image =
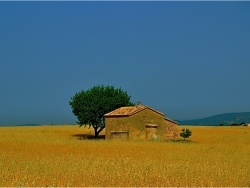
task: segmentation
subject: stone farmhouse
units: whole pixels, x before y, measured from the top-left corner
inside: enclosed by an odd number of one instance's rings
[[[173,139],[177,139],[178,134],[177,127],[178,123],[168,118],[166,118],[164,114],[150,107],[141,105],[136,106],[122,107],[115,110],[104,115],[105,119],[105,139],[118,139],[127,140],[125,139],[134,140],[160,140]]]

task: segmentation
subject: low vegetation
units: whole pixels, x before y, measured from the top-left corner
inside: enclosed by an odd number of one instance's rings
[[[185,126],[179,127],[179,132],[184,128],[192,129],[192,136],[189,140],[184,142],[182,138],[177,141],[154,142],[150,141],[107,141],[102,139],[96,140],[92,139],[94,134],[94,130],[82,127],[80,128],[76,126],[47,126],[25,127],[0,127],[0,186],[24,187],[45,186],[82,186],[94,187],[111,186],[125,186],[129,187],[142,186],[169,186],[182,187],[186,186],[191,187],[197,186],[224,187],[250,187],[250,181],[249,176],[250,172],[250,127],[191,127]],[[106,132],[101,133],[100,137]]]
[[[192,135],[192,132],[188,129],[182,129],[180,135],[184,140],[188,138]]]

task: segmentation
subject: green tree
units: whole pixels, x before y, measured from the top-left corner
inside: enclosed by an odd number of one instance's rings
[[[185,139],[184,140],[187,138],[189,138],[192,134],[192,132],[188,129],[182,129],[182,132],[180,134],[181,137]]]
[[[231,126],[238,126],[238,124],[236,123],[232,123]]]
[[[93,127],[95,131],[95,138],[97,138],[99,134],[105,127],[105,122],[104,115],[109,112],[114,110],[120,107],[127,106],[131,106],[135,105],[130,101],[131,96],[128,95],[127,92],[122,90],[121,88],[117,89],[112,86],[107,86],[99,85],[85,91],[83,90],[77,93],[72,97],[69,103],[72,109],[73,114],[77,117],[79,126],[88,125]]]

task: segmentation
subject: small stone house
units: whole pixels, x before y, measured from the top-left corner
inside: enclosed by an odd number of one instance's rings
[[[115,110],[104,115],[105,119],[105,139],[118,139],[127,140],[125,139],[134,140],[159,140],[172,139],[176,139],[178,135],[177,131],[177,127],[178,123],[168,118],[166,118],[164,114],[150,107],[141,105],[136,106],[122,107]]]

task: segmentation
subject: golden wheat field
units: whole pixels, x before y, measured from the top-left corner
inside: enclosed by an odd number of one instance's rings
[[[97,187],[110,186],[123,187],[147,186],[162,187],[171,186],[192,187],[201,186],[218,187],[222,186],[239,187],[250,187],[250,127],[208,127],[182,126],[178,129],[189,128],[193,134],[188,142],[176,141],[155,142],[147,141],[111,141],[87,139],[85,135],[93,134],[93,130],[76,126],[47,126],[25,127],[0,127],[0,186],[24,187],[31,186],[54,186],[80,186]]]

